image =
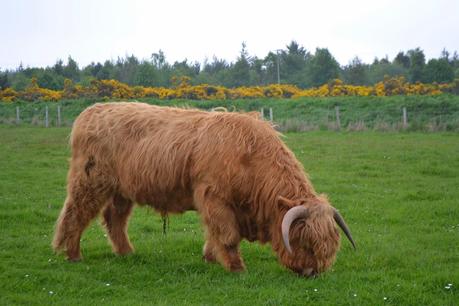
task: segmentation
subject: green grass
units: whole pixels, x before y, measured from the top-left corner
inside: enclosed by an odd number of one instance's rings
[[[335,207],[339,208],[349,225],[357,242],[357,252],[353,251],[347,241],[343,240],[342,248],[332,269],[315,280],[301,279],[279,265],[270,247],[244,241],[242,251],[249,272],[239,274],[226,273],[221,266],[205,264],[201,259],[202,232],[195,212],[171,217],[167,237],[162,236],[162,220],[148,209],[136,208],[130,223],[130,238],[137,250],[133,256],[119,257],[113,255],[98,221],[93,223],[84,234],[82,242],[83,262],[67,263],[63,257],[53,254],[50,246],[54,224],[65,197],[65,182],[69,152],[67,144],[69,129],[18,127],[4,127],[0,128],[0,304],[79,305],[143,304],[264,305],[458,305],[459,298],[459,135],[450,133],[423,134],[419,133],[351,133],[317,132],[298,134],[287,134],[285,140],[306,168],[316,189],[328,194]],[[454,284],[450,289],[445,289],[448,283]]]
[[[162,100],[150,98],[141,99],[141,101],[157,105],[184,106],[207,109],[222,106],[230,110],[259,111],[264,107],[267,118],[269,108],[273,108],[274,120],[285,131],[312,130],[323,129],[321,130],[333,129],[336,121],[335,114],[335,105],[340,107],[340,121],[343,129],[351,129],[387,130],[392,131],[401,129],[402,115],[402,108],[406,106],[408,115],[408,129],[415,131],[459,131],[459,95],[440,95],[436,96],[347,97],[334,97],[287,99],[251,99],[206,101],[186,100]],[[49,119],[52,126],[56,126],[57,116],[57,105],[61,105],[62,113],[62,124],[69,126],[82,110],[97,101],[82,99],[78,100],[65,100],[58,103],[54,102],[36,102],[0,103],[0,123],[14,124],[16,116],[16,107],[20,106],[22,123],[43,126],[46,104],[49,108]]]

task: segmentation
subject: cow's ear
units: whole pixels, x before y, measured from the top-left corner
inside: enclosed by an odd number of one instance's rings
[[[294,206],[294,202],[282,196],[278,196],[277,203],[280,210],[285,209],[287,210]]]

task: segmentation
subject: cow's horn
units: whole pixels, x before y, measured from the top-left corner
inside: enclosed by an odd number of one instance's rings
[[[282,223],[282,235],[284,244],[287,249],[289,253],[292,253],[289,240],[289,232],[291,224],[297,219],[302,218],[307,218],[308,214],[309,214],[307,208],[303,206],[295,206],[297,207],[290,208],[284,216]]]
[[[343,231],[353,246],[354,249],[356,249],[355,243],[353,239],[349,229],[340,213],[339,214],[338,210],[334,209],[334,219],[339,226]]]

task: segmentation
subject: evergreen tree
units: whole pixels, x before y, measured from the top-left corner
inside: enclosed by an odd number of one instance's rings
[[[101,69],[97,72],[96,77],[97,79],[102,80],[113,78],[111,77],[114,76],[114,66],[112,62],[108,60],[104,62],[104,64]]]
[[[368,65],[364,64],[359,57],[354,57],[348,65],[344,67],[343,72],[344,80],[347,84],[358,85],[365,85],[369,83],[368,76]]]
[[[26,88],[30,83],[30,78],[28,78],[25,74],[21,72],[18,72],[13,75],[12,76],[10,82],[11,82],[11,86],[14,90],[19,91],[26,89]]]
[[[448,62],[447,58],[441,58],[439,59],[433,59],[429,60],[429,61],[425,67],[423,81],[427,83],[431,83],[435,82],[440,83],[446,83],[454,81],[454,70],[452,66]]]
[[[410,59],[409,76],[409,80],[414,83],[415,82],[422,81],[423,77],[424,70],[425,64],[425,56],[423,51],[418,47],[419,48],[413,49],[408,51],[408,55]]]
[[[166,59],[166,57],[163,51],[159,49],[158,53],[153,53],[151,56],[151,60],[153,65],[158,72],[158,86],[160,86],[167,87],[171,85],[172,71],[172,70]]]
[[[3,73],[0,72],[0,90],[6,89],[6,88],[10,87],[10,84],[8,78],[8,74],[7,72]]]
[[[277,62],[279,59],[278,54],[271,52],[269,52],[267,56],[263,59],[264,79],[264,83],[267,84],[272,84],[277,83]],[[284,75],[282,72],[282,76]]]
[[[59,60],[57,60],[55,64],[52,68],[53,71],[58,75],[59,75],[63,76],[64,74],[63,75],[64,67],[63,62],[60,58]]]
[[[231,87],[248,86],[250,82],[250,58],[247,51],[245,43],[242,43],[242,48],[239,56],[235,64],[231,68],[231,74],[230,85]]]
[[[303,87],[307,86],[307,82],[305,70],[307,63],[311,56],[309,52],[301,46],[295,41],[291,41],[289,45],[286,46],[286,51],[282,50],[280,55],[281,59],[280,65],[280,69],[282,76],[282,82],[285,83],[292,84]]]
[[[139,60],[133,55],[130,56],[126,56],[125,59],[119,57],[116,63],[114,71],[115,79],[116,79],[121,82],[131,85],[133,85],[134,80],[136,76],[137,71],[139,64]]]
[[[138,69],[134,83],[135,85],[148,86],[152,87],[154,86],[158,86],[158,73],[154,66],[149,62],[148,61],[144,61],[139,65]]]
[[[44,70],[36,74],[37,82],[40,87],[55,90],[62,90],[64,85],[64,77],[55,73],[53,69],[48,67]]]
[[[312,57],[309,63],[307,69],[308,75],[310,82],[308,83],[312,86],[319,86],[325,84],[332,79],[338,78],[340,68],[338,63],[335,59],[331,54],[327,48],[317,48],[315,53]]]
[[[63,67],[62,74],[64,77],[70,79],[75,82],[78,82],[80,78],[80,72],[78,66],[78,65],[74,59],[70,56],[69,55],[67,65]]]
[[[198,63],[188,63],[188,59],[186,59],[180,62],[176,61],[172,66],[172,71],[173,75],[178,76],[187,76],[191,78],[195,77],[199,74],[200,70],[200,64]]]
[[[201,83],[219,85],[223,85],[227,83],[227,73],[229,69],[229,64],[223,59],[218,59],[215,55],[210,63],[207,59],[204,61],[203,68],[197,77],[196,82]]]
[[[451,59],[451,64],[453,68],[455,74],[455,78],[459,78],[459,55],[456,50],[454,52]]]
[[[103,67],[103,65],[99,62],[96,63],[92,62],[90,64],[83,69],[83,74],[89,76],[93,77],[95,78],[99,72]]]
[[[166,64],[166,58],[164,52],[161,50],[160,49],[158,53],[153,53],[151,56],[152,62],[155,67],[159,70],[161,70]]]
[[[400,51],[396,56],[394,59],[394,63],[399,65],[407,69],[410,67],[410,57],[407,55],[402,51]]]
[[[258,86],[267,84],[265,83],[266,75],[266,70],[264,64],[264,60],[256,57],[255,57],[253,58],[252,59],[252,63],[250,73],[250,84],[256,85]]]
[[[391,63],[385,60],[376,60],[369,66],[368,75],[369,84],[374,84],[378,82],[383,81],[386,76],[393,77],[402,76],[406,78],[408,77],[408,70],[402,66],[396,63]]]
[[[223,59],[218,59],[215,55],[212,62],[205,61],[204,66],[202,71],[211,75],[214,75],[218,73],[223,70],[228,69],[229,67],[228,63]]]

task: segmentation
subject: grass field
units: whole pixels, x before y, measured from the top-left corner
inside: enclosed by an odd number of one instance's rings
[[[67,145],[69,128],[0,127],[0,305],[25,304],[47,305],[51,304],[108,305],[114,304],[137,305],[147,304],[260,305],[459,305],[459,134],[447,133],[424,134],[418,133],[353,133],[317,132],[286,135],[285,140],[306,168],[316,189],[327,194],[346,219],[357,243],[357,252],[344,240],[336,262],[331,270],[315,280],[299,278],[279,265],[270,247],[244,242],[241,249],[249,272],[231,275],[218,265],[210,265],[201,261],[202,235],[197,216],[193,213],[171,217],[167,235],[163,237],[161,219],[146,208],[136,208],[128,229],[137,253],[127,257],[118,257],[112,254],[99,222],[94,222],[84,234],[82,242],[83,262],[73,264],[53,253],[50,246],[54,224],[65,197],[65,182],[69,152]]]

